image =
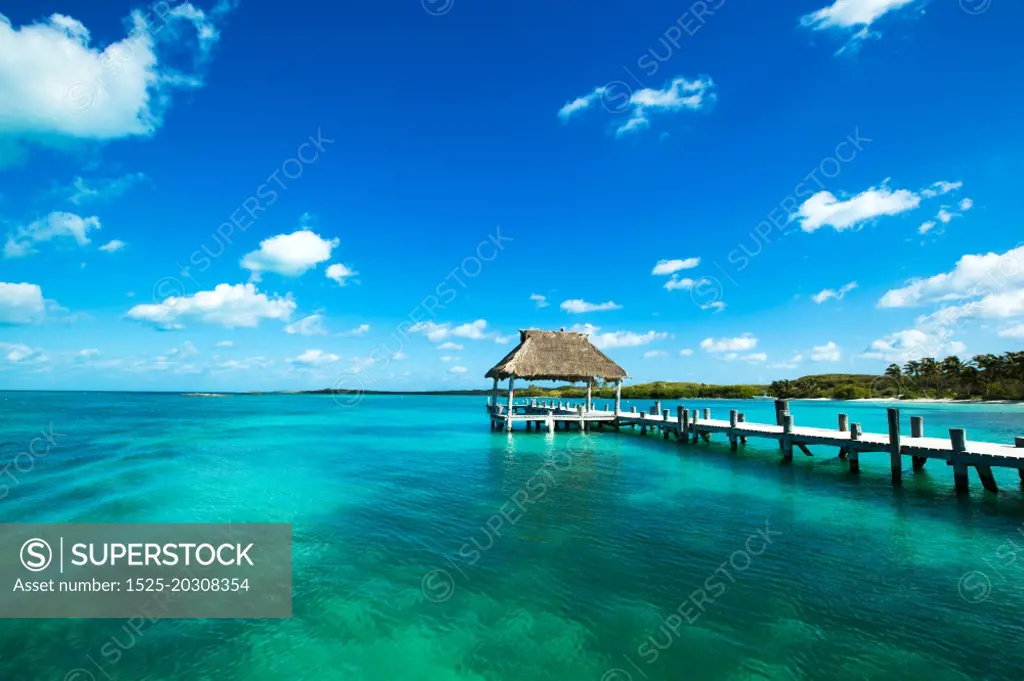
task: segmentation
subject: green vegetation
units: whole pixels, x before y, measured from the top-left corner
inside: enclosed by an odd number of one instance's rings
[[[622,399],[674,399],[707,398],[747,399],[763,393],[768,386],[750,385],[718,385],[683,382],[655,382],[622,387]],[[527,397],[581,398],[586,396],[586,387],[562,386],[554,388],[541,388],[534,385],[515,394]],[[593,393],[595,398],[614,399],[614,387],[602,386],[594,389]]]
[[[907,362],[902,367],[894,363],[885,370],[885,377],[907,398],[917,397],[971,399],[996,399],[1019,400],[1024,399],[1024,352],[1006,352],[1001,355],[988,354],[978,355],[965,363],[956,356],[950,356],[938,361],[933,358],[924,358]]]

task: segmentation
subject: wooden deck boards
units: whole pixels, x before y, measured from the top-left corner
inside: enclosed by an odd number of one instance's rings
[[[514,406],[512,415],[503,407],[487,406],[493,429],[509,428],[517,423],[555,429],[557,423],[568,429],[574,424],[582,428],[613,426],[617,429],[626,426],[648,430],[661,430],[666,438],[673,434],[681,444],[702,438],[709,441],[712,434],[726,434],[735,450],[737,442],[756,437],[779,441],[785,460],[791,459],[794,446],[812,455],[811,446],[830,446],[839,448],[841,459],[849,456],[851,472],[859,472],[858,453],[890,453],[894,484],[901,484],[902,455],[913,457],[915,469],[922,467],[927,459],[938,459],[954,467],[958,491],[966,490],[965,466],[975,466],[989,491],[996,491],[994,482],[986,474],[991,466],[1017,468],[1024,485],[1024,447],[1011,444],[969,441],[963,432],[951,429],[949,438],[905,436],[899,431],[899,410],[890,410],[890,433],[861,433],[858,425],[849,428],[848,419],[840,418],[839,423],[841,429],[794,426],[785,401],[778,419],[792,427],[787,431],[783,425],[747,422],[737,413],[729,416],[738,420],[735,424],[729,420],[702,418],[709,410],[691,411],[681,424],[676,413],[662,412],[658,401],[650,412],[631,411],[627,412],[596,409],[581,411],[579,406],[571,403],[534,401]],[[914,434],[923,433],[923,421],[915,416],[911,427]]]

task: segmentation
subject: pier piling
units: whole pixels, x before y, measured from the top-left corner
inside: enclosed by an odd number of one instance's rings
[[[729,437],[730,449],[735,452],[738,448],[737,436],[735,432],[738,422],[739,415],[738,410],[730,410],[730,429],[728,437]]]
[[[849,428],[849,416],[846,414],[839,414],[838,419],[838,428],[840,432],[847,432]],[[839,458],[843,459],[847,458],[848,452],[847,447],[841,447],[839,451]]]
[[[851,446],[849,452],[849,469],[851,473],[859,474],[859,451],[855,448]],[[856,442],[860,440],[862,433],[861,425],[858,423],[851,424],[850,436],[851,442]]]
[[[900,417],[899,408],[888,408],[887,412],[889,435],[889,443],[891,474],[891,481],[894,486],[902,485]]]
[[[967,442],[965,429],[949,429],[952,451],[950,461],[954,470],[954,479],[956,492],[959,494],[965,494],[969,492],[968,469],[966,462],[963,461],[962,456],[966,449]]]

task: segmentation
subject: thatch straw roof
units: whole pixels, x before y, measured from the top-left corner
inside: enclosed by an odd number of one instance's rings
[[[513,375],[528,380],[542,380],[587,381],[593,377],[609,380],[625,378],[628,373],[594,346],[585,333],[561,331],[547,331],[528,329],[520,331],[522,342],[487,373],[486,377],[503,379]]]

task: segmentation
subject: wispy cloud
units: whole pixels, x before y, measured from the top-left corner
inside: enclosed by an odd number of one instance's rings
[[[581,299],[570,299],[562,302],[560,308],[568,313],[575,314],[603,311],[617,310],[623,307],[612,301],[601,303],[591,303]]]
[[[844,285],[837,290],[826,288],[811,297],[815,303],[821,304],[831,299],[842,300],[846,294],[857,287],[857,282],[854,281]]]

